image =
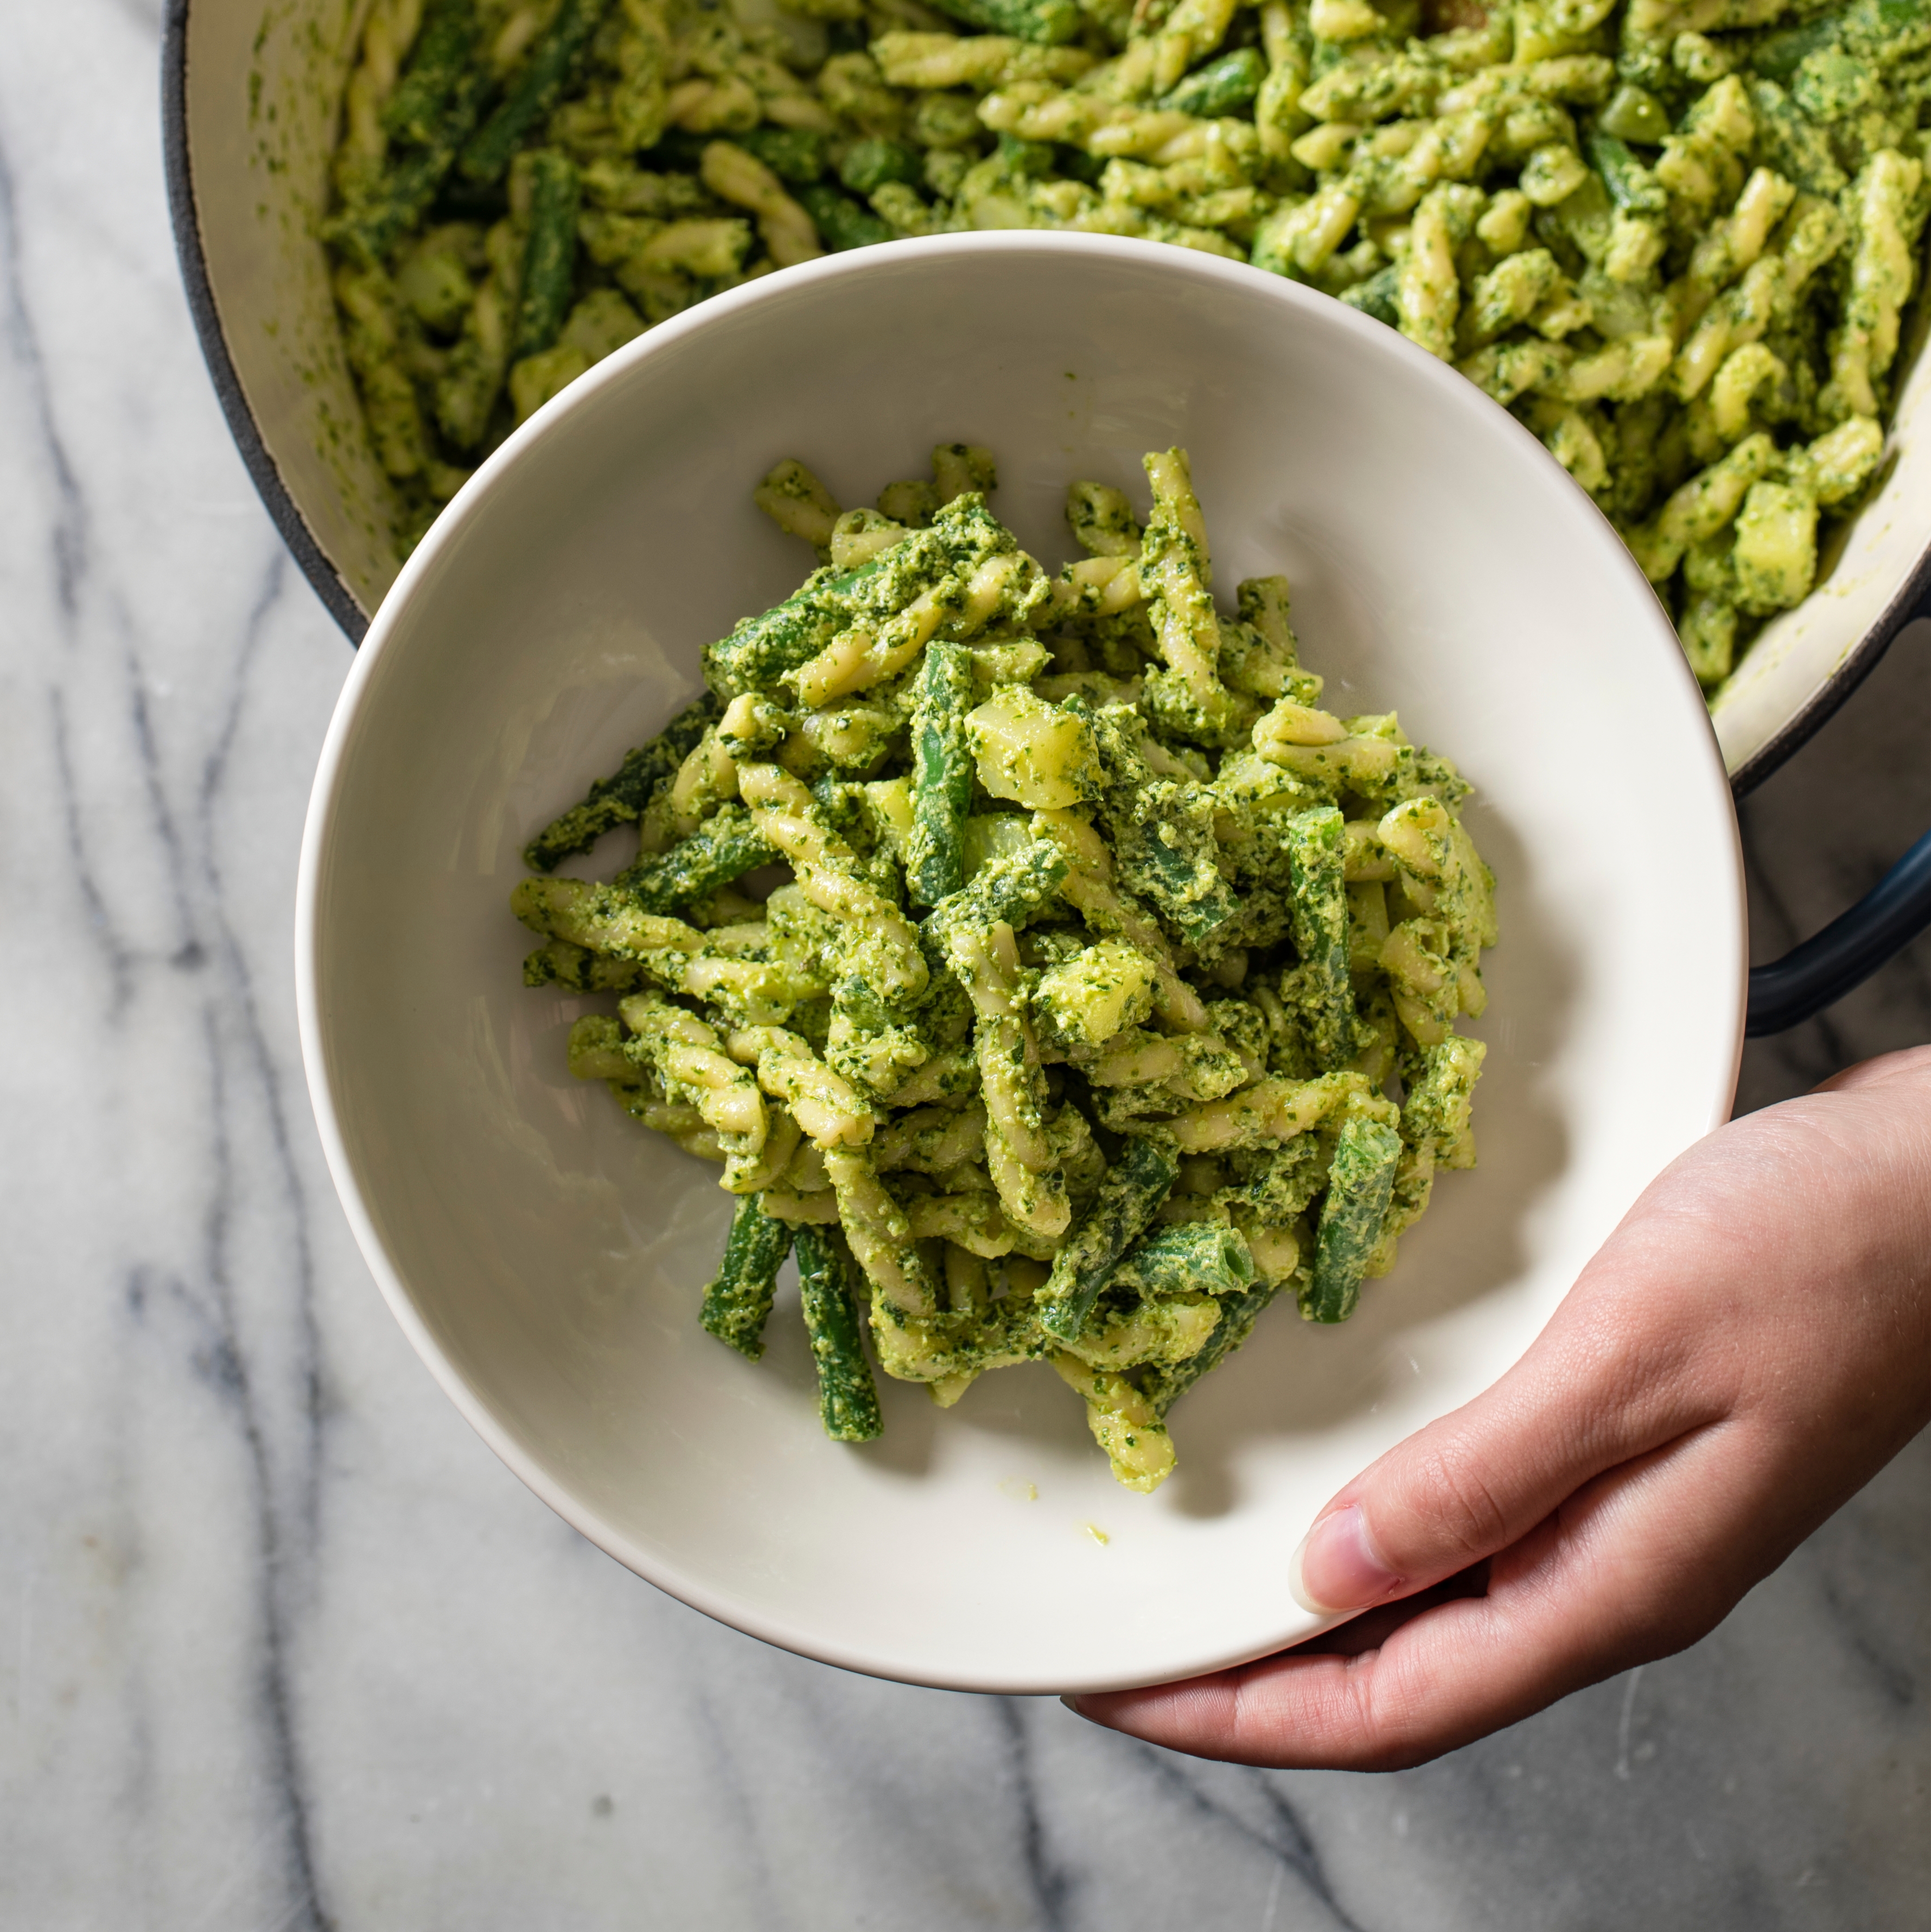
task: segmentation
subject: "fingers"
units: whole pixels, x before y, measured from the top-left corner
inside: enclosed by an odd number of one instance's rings
[[[1741,1121],[1693,1148],[1645,1192],[1520,1364],[1488,1393],[1392,1450],[1333,1499],[1300,1552],[1297,1594],[1324,1610],[1378,1606],[1346,1637],[1189,1683],[1077,1700],[1083,1714],[1175,1749],[1267,1766],[1386,1769],[1417,1762],[1527,1715],[1571,1690],[1695,1640],[1931,1417],[1931,1049],[1854,1068],[1822,1092]],[[1487,1594],[1423,1593],[1487,1556]]]
[[[1923,1082],[1931,1078],[1931,1045],[1885,1054],[1843,1070],[1820,1082],[1813,1091],[1817,1094],[1847,1092],[1903,1082]]]
[[[1372,1606],[1424,1589],[1517,1543],[1588,1481],[1714,1418],[1720,1404],[1675,1372],[1690,1342],[1674,1323],[1609,1296],[1565,1308],[1516,1367],[1486,1394],[1400,1444],[1342,1490],[1318,1516],[1296,1559],[1291,1585],[1304,1606],[1321,1613]]]
[[[1330,1612],[1365,1607],[1407,1595],[1516,1542],[1585,1482],[1755,1402],[1787,1402],[1792,1372],[1829,1379],[1811,1352],[1820,1290],[1833,1282],[1866,1284],[1896,1270],[1895,1253],[1919,1251],[1909,1236],[1931,1196],[1931,1166],[1908,1155],[1895,1102],[1849,1090],[1774,1109],[1707,1138],[1647,1190],[1519,1364],[1484,1395],[1399,1445],[1336,1496],[1318,1517],[1299,1556],[1294,1592],[1309,1609]],[[1867,1080],[1911,1081],[1931,1093],[1931,1051],[1890,1056],[1864,1070]],[[1871,1338],[1894,1348],[1889,1335],[1868,1319],[1835,1324],[1833,1358],[1839,1367]],[[1866,1114],[1882,1114],[1884,1159],[1873,1160]]]
[[[1711,1517],[1747,1508],[1753,1484],[1726,1478],[1724,1431],[1708,1430],[1598,1478],[1493,1562],[1485,1597],[1452,1596],[1399,1624],[1377,1646],[1353,1656],[1297,1651],[1188,1683],[1069,1700],[1080,1714],[1144,1739],[1195,1755],[1278,1768],[1394,1769],[1412,1766],[1528,1715],[1573,1690],[1692,1642],[1716,1623],[1755,1579],[1759,1551],[1717,1569],[1708,1561]]]

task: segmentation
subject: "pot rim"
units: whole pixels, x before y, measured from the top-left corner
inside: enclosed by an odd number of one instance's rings
[[[265,441],[234,366],[207,266],[193,184],[187,109],[188,0],[167,0],[163,34],[161,87],[163,152],[169,218],[190,313],[219,403],[244,466],[275,526],[312,588],[354,646],[359,645],[371,622],[298,509]]]

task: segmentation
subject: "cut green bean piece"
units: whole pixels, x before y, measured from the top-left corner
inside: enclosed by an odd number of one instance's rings
[[[1267,74],[1267,59],[1258,48],[1249,46],[1231,52],[1210,60],[1186,75],[1158,104],[1159,108],[1209,118],[1228,116],[1255,98]]]
[[[1061,46],[1078,37],[1084,17],[1075,0],[940,0],[940,10],[967,24],[1042,45]]]
[[[532,870],[548,873],[564,860],[589,850],[604,834],[620,825],[640,818],[660,785],[674,778],[681,764],[723,709],[718,699],[706,692],[679,713],[658,736],[627,754],[617,772],[595,782],[584,800],[552,822],[526,847],[523,856]]]
[[[854,194],[868,197],[889,182],[919,186],[924,180],[924,155],[922,149],[901,142],[871,137],[854,143],[838,164],[839,179]]]
[[[553,106],[608,8],[609,0],[563,0],[546,34],[529,54],[498,106],[463,148],[460,170],[469,181],[480,184],[499,179],[526,139]]]
[[[778,854],[757,830],[748,810],[739,803],[727,802],[690,836],[664,853],[646,856],[619,874],[616,884],[634,893],[646,910],[661,914],[702,898],[759,866],[775,861]]]
[[[322,238],[366,266],[382,262],[397,242],[423,221],[477,119],[490,85],[487,75],[473,66],[464,70],[447,98],[442,119],[428,139],[394,159],[370,194],[354,200],[322,226]]]
[[[554,345],[571,304],[577,244],[577,222],[580,199],[579,176],[574,163],[559,149],[538,150],[528,156],[532,200],[513,355],[519,358],[541,352]]]
[[[766,124],[733,135],[734,142],[752,154],[784,181],[797,185],[810,184],[822,178],[826,166],[826,136],[818,131],[778,128]]]
[[[1393,263],[1342,292],[1340,300],[1390,326],[1399,326],[1397,297],[1401,280],[1401,266]]]
[[[1345,1065],[1357,1052],[1355,1007],[1350,980],[1350,936],[1344,871],[1345,833],[1343,815],[1338,807],[1324,806],[1296,815],[1288,821],[1285,838],[1290,865],[1291,934],[1300,962],[1297,968],[1308,1004],[1309,1042],[1318,1071],[1330,1072]]]
[[[964,722],[974,700],[972,664],[967,652],[956,644],[936,640],[928,646],[915,687],[916,699],[912,723],[913,819],[907,848],[907,884],[914,905],[934,906],[964,886],[964,826],[971,800],[975,771]]]
[[[1127,1252],[1105,1286],[1135,1289],[1144,1295],[1208,1294],[1220,1298],[1246,1292],[1254,1282],[1256,1270],[1245,1239],[1237,1230],[1216,1222],[1191,1222],[1162,1228]]]
[[[1641,164],[1624,140],[1600,129],[1590,137],[1590,155],[1618,208],[1638,214],[1661,214],[1668,212],[1669,195],[1651,170]]]
[[[1276,1296],[1279,1288],[1257,1281],[1252,1287],[1221,1299],[1221,1320],[1201,1349],[1193,1356],[1179,1363],[1154,1366],[1144,1372],[1141,1387],[1157,1414],[1163,1418],[1181,1395],[1243,1346],[1251,1334],[1258,1316]]]
[[[805,1318],[819,1378],[820,1420],[826,1433],[836,1441],[859,1442],[877,1438],[883,1431],[871,1370],[864,1353],[855,1281],[856,1268],[837,1228],[805,1223],[796,1226],[794,1232]]]
[[[757,1194],[739,1198],[718,1275],[706,1288],[699,1319],[709,1334],[752,1360],[760,1359],[764,1349],[763,1330],[773,1302],[778,1271],[793,1246],[793,1226],[766,1214]]]
[[[741,620],[727,637],[706,645],[703,653],[705,679],[712,690],[727,700],[748,692],[773,690],[785,673],[806,663],[865,608],[866,598],[890,572],[902,574],[909,597],[943,574],[955,550],[970,550],[976,532],[956,526],[926,530],[842,574],[827,567],[814,572],[792,597],[758,615]]]
[[[1396,1131],[1381,1122],[1360,1118],[1347,1122],[1338,1138],[1327,1194],[1321,1216],[1311,1282],[1300,1298],[1303,1312],[1309,1319],[1330,1324],[1345,1320],[1353,1312],[1368,1266],[1381,1238],[1402,1144]]]
[[[468,69],[476,34],[475,0],[432,0],[426,8],[406,66],[382,113],[382,124],[394,139],[419,146],[433,142],[444,125],[450,98]]]
[[[850,623],[874,625],[885,622],[949,574],[964,580],[995,554],[1018,554],[1015,542],[977,495],[967,494],[940,508],[929,525],[850,571],[840,573],[826,567],[814,573],[793,596],[769,610],[741,621],[727,637],[706,645],[703,653],[705,680],[712,691],[727,700],[748,692],[773,690],[786,673],[805,664]],[[1034,606],[1023,596],[1012,615],[1022,621]],[[1044,580],[1022,574],[1018,580],[1043,592]]]
[[[842,251],[889,241],[895,238],[891,226],[847,195],[825,183],[799,187],[795,196],[811,216],[822,241],[833,251]]]
[[[1130,1137],[1118,1162],[1108,1169],[1093,1201],[1072,1226],[1054,1258],[1051,1275],[1037,1296],[1039,1324],[1049,1334],[1064,1341],[1079,1336],[1102,1290],[1123,1256],[1165,1202],[1180,1173],[1178,1151],[1165,1136],[1140,1135]]]

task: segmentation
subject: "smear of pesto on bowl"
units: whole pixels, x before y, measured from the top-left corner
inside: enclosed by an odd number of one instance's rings
[[[789,31],[687,0],[376,0],[348,89],[328,238],[346,344],[378,458],[406,506],[398,544],[409,546],[481,455],[571,380],[640,331],[723,289],[826,251],[955,230],[1033,226],[1141,237],[1210,251],[1309,284],[1400,329],[1515,411],[1610,515],[1670,607],[1696,674],[1714,692],[1767,616],[1802,600],[1816,578],[1820,530],[1850,512],[1876,466],[1926,209],[1924,102],[1931,89],[1931,8],[1923,0],[1861,0],[1833,9],[1775,0],[1544,0],[1421,10],[1414,0],[796,0]]]
[[[1209,536],[1183,451],[1148,455],[1151,515],[1105,484],[1074,483],[1066,514],[1086,556],[1050,576],[992,514],[991,454],[959,444],[934,451],[932,477],[889,484],[874,508],[843,511],[802,464],[781,463],[755,493],[759,505],[819,558],[796,593],[707,646],[705,694],[531,841],[512,910],[544,943],[525,961],[525,983],[610,997],[570,1030],[568,1063],[641,1122],[721,1169],[736,1209],[702,1325],[751,1359],[760,1355],[780,1267],[795,1254],[827,1433],[862,1442],[882,1429],[871,1361],[949,1406],[990,1370],[1043,1360],[1075,1390],[1120,1482],[1150,1492],[1174,1466],[1167,1412],[1285,1291],[1311,1322],[1344,1321],[1427,1204],[1438,1171],[1474,1165],[1471,1102],[1486,1049],[1456,1028],[1486,1006],[1480,957],[1496,938],[1492,880],[1459,816],[1470,788],[1447,759],[1410,742],[1394,712],[1342,718],[1321,708],[1322,680],[1300,666],[1282,577],[1240,583],[1230,616],[1215,604]],[[637,856],[607,883],[556,876],[559,862],[634,823]]]

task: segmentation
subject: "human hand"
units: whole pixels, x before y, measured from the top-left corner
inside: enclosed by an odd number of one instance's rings
[[[1201,1756],[1270,1766],[1390,1769],[1411,1766],[1527,1716],[1572,1691],[1696,1641],[1931,1420],[1931,1047],[1866,1062],[1803,1097],[1732,1122],[1684,1154],[1648,1190],[1591,1262],[1522,1360],[1483,1396],[1404,1442],[1342,1490],[1318,1516],[1299,1558],[1299,1594],[1310,1608],[1369,1613],[1292,1652],[1186,1683],[1069,1700],[1081,1715],[1142,1738]]]

